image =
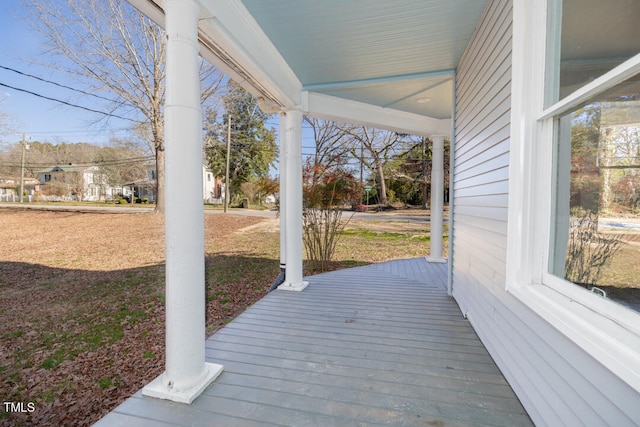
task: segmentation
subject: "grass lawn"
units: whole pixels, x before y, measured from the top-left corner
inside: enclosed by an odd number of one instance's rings
[[[0,396],[3,402],[23,402],[27,411],[7,413],[3,405],[0,414],[0,426],[39,425],[89,426],[164,370],[164,227],[162,217],[151,213],[70,212],[0,209]],[[210,335],[264,295],[279,272],[279,237],[276,220],[217,214],[205,216],[207,331]],[[339,240],[334,269],[393,259],[428,255],[428,235],[421,225],[405,223],[374,223],[352,222]]]

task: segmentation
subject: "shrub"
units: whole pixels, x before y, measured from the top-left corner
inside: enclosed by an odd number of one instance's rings
[[[598,231],[598,214],[592,211],[588,211],[581,217],[571,216],[571,222],[567,252],[567,258],[565,266],[565,278],[577,284],[589,286],[595,286],[600,278],[604,267],[620,248],[623,243],[623,236],[618,234],[606,234]]]
[[[333,256],[340,232],[343,231],[349,220],[342,220],[342,207],[346,204],[352,205],[362,192],[362,185],[351,174],[339,167],[330,168],[324,165],[308,161],[303,171],[303,243],[309,260],[312,264],[312,268],[325,271]]]

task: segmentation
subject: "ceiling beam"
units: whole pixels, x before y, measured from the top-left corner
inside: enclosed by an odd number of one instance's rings
[[[302,107],[305,114],[324,119],[376,128],[380,128],[398,132],[421,136],[433,136],[438,135],[449,136],[451,132],[451,119],[436,119],[420,115],[345,99],[315,92],[303,91],[302,96]]]
[[[303,86],[302,90],[317,92],[339,89],[352,88],[392,82],[404,81],[429,78],[446,77],[453,77],[455,70],[451,69],[443,70],[400,75],[395,75],[356,80],[333,82],[311,84]]]

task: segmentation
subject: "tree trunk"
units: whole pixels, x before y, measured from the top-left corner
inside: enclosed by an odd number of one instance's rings
[[[162,149],[156,150],[156,202],[155,213],[159,213],[164,214],[166,208],[165,197],[165,151],[163,146]]]
[[[155,150],[156,184],[156,206],[154,212],[157,213],[164,214],[166,209],[165,196],[165,157],[164,134],[163,117],[160,113],[160,97],[159,95],[155,97],[154,110],[155,112],[152,117],[151,124],[152,128],[151,129]],[[157,91],[160,85],[156,85],[156,89]]]
[[[388,203],[386,192],[387,191],[386,186],[384,173],[383,166],[381,162],[376,162],[376,173],[379,190],[378,194],[379,204],[383,205],[387,205]]]
[[[429,198],[429,185],[426,181],[426,179],[423,179],[421,183],[422,191],[422,208],[426,210],[430,209]]]

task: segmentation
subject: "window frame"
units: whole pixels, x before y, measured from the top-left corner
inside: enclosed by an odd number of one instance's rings
[[[559,0],[514,2],[513,17],[511,151],[507,253],[506,290],[547,321],[554,327],[636,390],[640,391],[640,314],[615,302],[610,301],[549,273],[552,235],[552,220],[555,210],[555,123],[560,116],[593,97],[640,72],[640,53],[564,98],[544,109],[545,96],[549,96],[548,86],[545,81],[547,60],[557,60],[558,53],[554,46],[559,37],[558,22],[547,22],[547,8],[558,11]]]

